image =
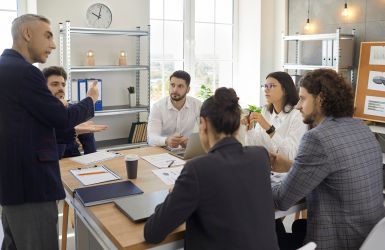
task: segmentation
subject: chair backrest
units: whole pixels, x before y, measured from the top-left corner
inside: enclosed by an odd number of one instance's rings
[[[312,242],[310,242],[300,248],[296,250],[312,250],[316,249],[316,243]]]
[[[366,250],[381,249],[385,246],[385,242],[384,238],[385,234],[385,218],[383,218],[383,219],[379,221],[371,231],[365,240],[360,249],[361,250]]]

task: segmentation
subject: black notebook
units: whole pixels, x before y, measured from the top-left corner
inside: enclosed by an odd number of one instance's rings
[[[127,180],[127,181],[118,182],[101,185],[87,187],[75,189],[75,193],[85,207],[111,202],[115,199],[120,198],[127,196],[141,194],[144,192],[131,182],[132,181]]]

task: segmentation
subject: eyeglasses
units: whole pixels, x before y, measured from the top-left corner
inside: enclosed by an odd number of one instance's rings
[[[277,85],[271,83],[267,83],[265,84],[261,84],[261,88],[269,89],[269,90],[276,87]]]

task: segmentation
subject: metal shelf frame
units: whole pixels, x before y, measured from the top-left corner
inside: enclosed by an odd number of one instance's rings
[[[96,111],[94,116],[120,115],[123,114],[137,114],[137,120],[140,121],[139,113],[144,112],[149,112],[149,106],[140,105],[140,71],[147,71],[147,103],[150,104],[150,24],[147,29],[142,31],[140,27],[136,27],[136,30],[126,30],[100,29],[76,27],[71,27],[70,21],[66,21],[65,23],[59,23],[59,43],[60,65],[66,69],[67,73],[68,96],[71,98],[72,90],[72,73],[85,72],[109,72],[134,71],[136,75],[135,79],[136,95],[136,106],[130,107],[127,105],[120,106],[121,108],[116,109],[109,107],[103,107],[103,111]],[[136,40],[136,45],[135,52],[136,58],[135,65],[121,66],[108,65],[88,66],[79,66],[71,65],[71,44],[72,34],[81,35],[122,36],[134,37]],[[141,54],[141,37],[147,37],[147,42],[146,46],[148,49],[147,64],[142,64],[140,56]]]
[[[340,66],[341,53],[340,42],[342,40],[347,40],[345,39],[354,40],[355,38],[355,29],[352,30],[352,34],[341,34],[340,32],[341,28],[337,28],[335,33],[320,34],[300,35],[286,35],[282,34],[283,43],[282,44],[282,52],[283,52],[281,65],[285,71],[290,70],[294,70],[294,75],[300,75],[300,70],[312,70],[322,68],[327,68],[336,70],[338,72],[344,70],[350,70],[350,76],[352,83],[354,78],[353,71],[353,66],[343,67]],[[302,42],[311,41],[318,41],[329,40],[333,40],[337,49],[336,54],[336,59],[333,66],[317,65],[307,65],[301,64]],[[294,41],[295,43],[295,63],[288,63],[288,46],[287,42]],[[354,53],[354,51],[351,52]]]

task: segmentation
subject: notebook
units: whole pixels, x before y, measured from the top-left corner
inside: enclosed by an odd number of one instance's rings
[[[169,193],[169,190],[163,190],[155,192],[148,193],[116,200],[114,202],[117,207],[128,217],[135,222],[141,222],[145,220],[153,214],[157,205],[163,202]]]
[[[101,185],[86,187],[75,189],[75,194],[86,207],[111,202],[115,199],[120,198],[127,196],[141,194],[144,192],[140,189],[130,181],[126,180],[127,181],[117,182]]]
[[[171,151],[170,153],[180,158],[185,160],[190,159],[196,156],[202,155],[206,153],[203,148],[200,141],[199,133],[192,133],[189,137],[186,147],[184,151]]]

